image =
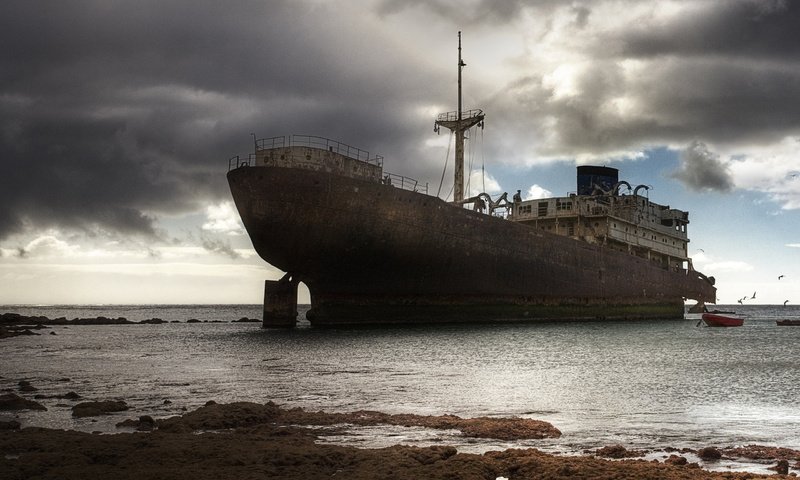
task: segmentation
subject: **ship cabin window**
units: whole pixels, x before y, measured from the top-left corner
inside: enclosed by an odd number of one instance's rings
[[[522,205],[518,207],[518,214],[522,215],[525,214],[531,214],[532,212],[532,205]]]
[[[557,210],[562,211],[571,211],[572,209],[572,201],[568,200],[557,200],[556,202],[556,206]]]
[[[567,226],[568,234],[570,236],[574,236],[575,234],[575,228],[574,224],[570,222]]]
[[[547,202],[539,202],[538,205],[538,216],[547,216],[548,212],[548,207],[549,203]]]

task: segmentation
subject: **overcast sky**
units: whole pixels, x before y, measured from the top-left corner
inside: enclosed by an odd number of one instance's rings
[[[456,109],[457,31],[463,31],[465,108],[482,108],[486,114],[485,130],[473,132],[468,144],[473,171],[484,169],[487,190],[562,195],[574,190],[576,164],[613,165],[630,184],[651,184],[651,200],[690,212],[690,252],[696,268],[717,278],[720,302],[800,303],[800,30],[800,3],[785,1],[705,1],[415,0],[123,1],[108,0],[59,2],[4,0],[0,5],[0,303],[261,303],[264,280],[282,276],[256,256],[233,207],[225,176],[229,156],[249,152],[253,138],[302,133],[329,137],[384,156],[386,170],[428,181],[436,194],[447,152],[448,134],[432,132],[435,114]]]

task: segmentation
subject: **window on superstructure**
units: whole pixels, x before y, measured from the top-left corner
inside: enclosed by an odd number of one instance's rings
[[[539,202],[538,205],[538,216],[547,216],[548,212],[548,202]]]
[[[571,211],[572,209],[572,202],[568,200],[557,200],[556,205],[558,211]]]

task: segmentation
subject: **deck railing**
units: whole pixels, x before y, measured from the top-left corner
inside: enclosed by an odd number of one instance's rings
[[[302,146],[326,150],[340,154],[349,158],[355,159],[367,163],[382,166],[384,157],[379,155],[371,157],[369,152],[338,141],[323,137],[307,135],[291,135],[287,136],[272,137],[256,140],[256,150],[264,150],[294,146]]]
[[[422,184],[412,178],[386,172],[385,173],[383,183],[389,185],[391,185],[406,190],[427,194],[428,192],[428,183]]]
[[[437,121],[454,121],[458,120],[458,111],[452,111],[450,112],[442,113],[437,116]],[[483,114],[482,109],[474,109],[467,111],[461,111],[461,120],[467,119],[478,116]]]
[[[255,161],[256,157],[254,153],[250,153],[252,154],[248,154],[247,158],[245,159],[238,155],[229,158],[229,171],[237,168],[255,165]]]
[[[278,136],[255,140],[255,152],[291,146],[302,146],[328,150],[359,161],[383,167],[384,157],[379,155],[371,157],[369,152],[328,138],[306,135],[292,135],[288,136]],[[391,185],[403,189],[428,194],[428,183],[422,184],[418,180],[405,176],[384,172],[382,183]],[[241,167],[256,165],[256,153],[251,153],[245,158],[239,155],[234,156],[229,159],[229,171]]]

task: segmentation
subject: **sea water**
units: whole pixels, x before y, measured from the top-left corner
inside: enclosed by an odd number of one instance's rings
[[[450,444],[469,452],[527,446],[568,455],[619,443],[629,449],[697,448],[759,444],[800,449],[800,370],[798,360],[800,327],[777,327],[775,319],[800,319],[800,307],[744,305],[718,308],[735,310],[746,322],[739,328],[712,328],[703,326],[698,315],[687,314],[684,320],[623,322],[457,325],[315,329],[304,320],[293,330],[264,330],[259,323],[231,322],[243,317],[260,318],[260,305],[180,306],[0,306],[0,311],[53,317],[125,317],[133,322],[153,318],[181,322],[150,325],[53,326],[38,336],[21,336],[0,340],[0,389],[16,391],[19,380],[29,380],[43,396],[57,396],[73,390],[87,400],[124,399],[132,409],[105,417],[77,419],[70,416],[72,401],[50,398],[40,399],[48,411],[0,412],[1,419],[16,417],[21,424],[113,433],[116,422],[146,414],[158,418],[180,414],[208,402],[249,401],[336,412],[366,409],[392,413],[474,416],[512,416],[547,420],[563,432],[561,438],[510,442],[461,438],[456,432],[400,427],[355,427],[324,440],[363,447],[380,447],[400,443],[419,445]],[[760,466],[720,464],[711,467],[757,470]],[[200,323],[184,323],[192,317]]]

